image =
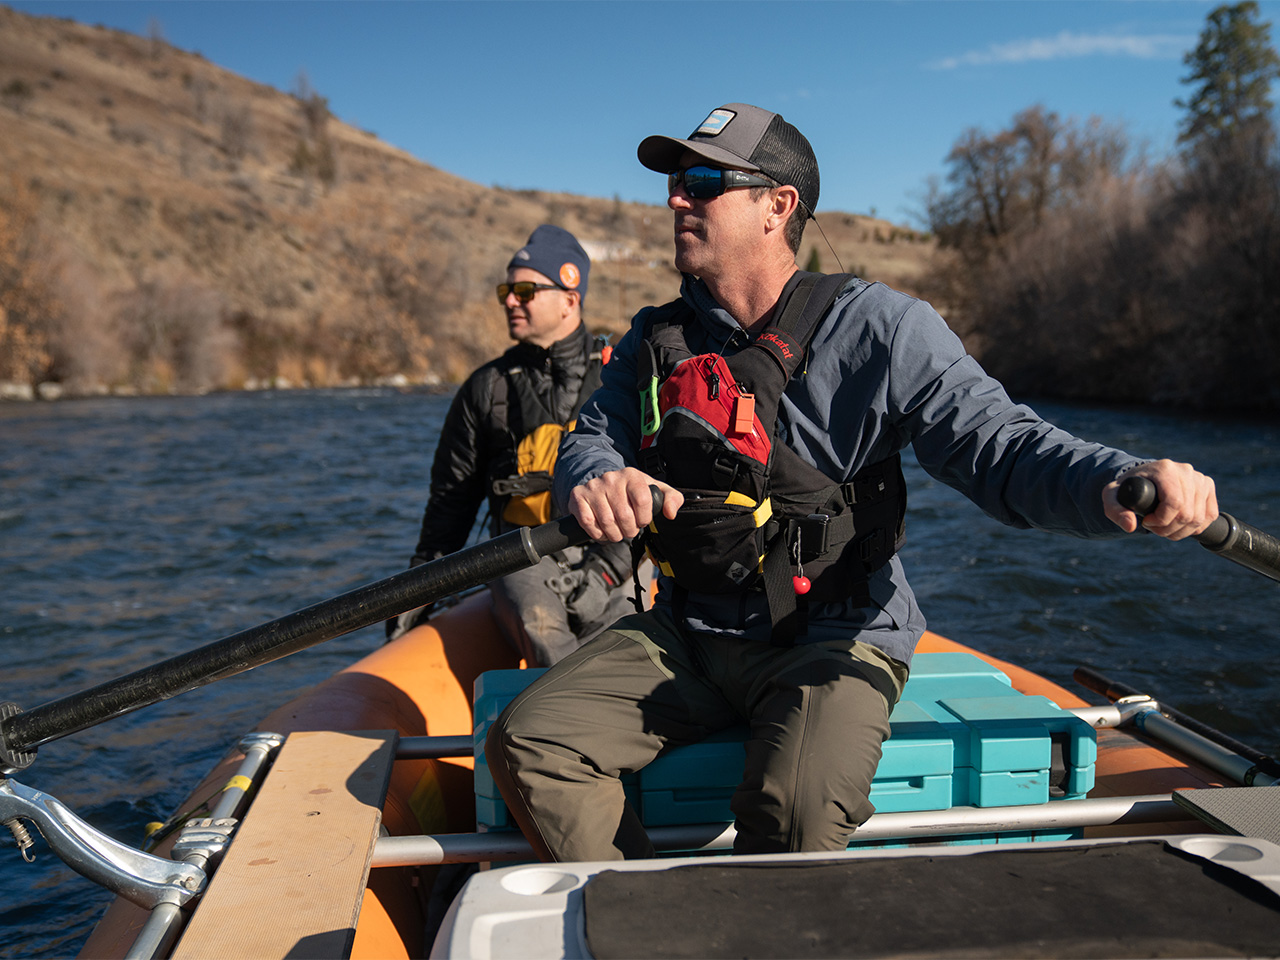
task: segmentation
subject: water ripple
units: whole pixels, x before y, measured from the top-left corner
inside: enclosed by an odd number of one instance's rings
[[[362,390],[0,405],[0,642],[5,656],[1,697],[28,707],[64,696],[402,570],[414,545],[427,493],[431,454],[450,398]],[[1090,542],[1000,527],[952,490],[930,479],[906,456],[911,503],[904,562],[932,628],[1038,670],[1071,688],[1073,667],[1086,662],[1268,752],[1280,753],[1280,660],[1275,656],[1280,592],[1261,578],[1190,545],[1137,536],[1122,542]],[[381,629],[372,627],[42,747],[37,762],[18,779],[57,796],[112,837],[136,843],[147,820],[163,819],[225,751],[271,707],[381,644]],[[1213,466],[1225,508],[1265,529],[1280,509],[1280,431],[1272,424],[1042,404],[1041,412],[1080,436]],[[67,870],[45,849],[35,865],[6,871],[0,886],[0,955],[17,958],[75,954],[110,896]]]

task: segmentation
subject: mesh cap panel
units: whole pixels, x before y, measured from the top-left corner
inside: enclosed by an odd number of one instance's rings
[[[750,159],[762,172],[779,183],[796,187],[809,215],[813,214],[817,204],[820,190],[820,181],[817,161],[810,144],[798,129],[775,114]]]

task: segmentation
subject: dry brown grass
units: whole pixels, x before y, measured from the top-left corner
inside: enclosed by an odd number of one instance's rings
[[[198,390],[259,384],[281,378],[296,384],[368,383],[400,373],[414,382],[454,381],[507,346],[504,324],[491,292],[511,254],[540,222],[555,222],[574,232],[594,255],[587,319],[593,327],[620,334],[635,309],[676,295],[669,214],[664,207],[552,193],[485,188],[431,166],[333,117],[324,131],[334,162],[330,184],[299,158],[315,148],[315,121],[303,99],[245,79],[164,42],[64,20],[28,16],[0,6],[0,87],[30,92],[0,103],[0,197],[11,179],[38,198],[41,230],[59,252],[59,268],[74,297],[26,331],[52,358],[32,379],[58,379],[80,389]],[[881,220],[827,212],[822,224],[846,268],[915,293],[934,250],[933,242]],[[811,227],[798,261],[804,266],[816,245],[823,269],[835,270],[834,258]],[[110,364],[90,362],[109,345],[119,356]]]

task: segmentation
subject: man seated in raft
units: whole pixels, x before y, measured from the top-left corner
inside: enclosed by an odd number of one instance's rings
[[[442,431],[432,467],[430,493],[411,567],[456,551],[465,546],[482,501],[489,499],[491,536],[552,519],[551,477],[562,435],[571,428],[583,402],[601,382],[602,350],[581,319],[591,263],[573,234],[555,225],[540,225],[512,257],[497,292],[514,346],[473,372],[455,395]],[[631,608],[631,551],[626,544],[604,541],[546,556],[539,564],[490,583],[495,615],[506,638],[531,666],[553,665]],[[389,639],[399,635],[421,619],[424,611],[413,611],[387,623]]]
[[[1149,461],[1069,435],[1015,402],[984,372],[929,304],[850,275],[827,279],[796,270],[801,233],[819,201],[819,169],[808,139],[779,115],[735,102],[711,112],[687,139],[650,136],[637,149],[641,164],[667,177],[682,298],[638,313],[560,452],[555,494],[596,541],[616,543],[644,531],[663,572],[654,609],[625,617],[542,676],[510,704],[488,735],[485,757],[510,811],[540,857],[560,861],[648,857],[654,850],[618,779],[669,749],[738,723],[749,724],[744,774],[732,800],[738,853],[839,850],[873,811],[868,795],[893,707],[907,678],[913,651],[926,626],[895,550],[902,540],[905,496],[898,455],[909,444],[922,467],[1007,525],[1100,538],[1133,532],[1139,520],[1117,501],[1118,480],[1146,476],[1157,486],[1161,505],[1142,526],[1174,540],[1203,531],[1218,514],[1213,482],[1187,464]],[[661,512],[653,515],[651,486],[665,495]]]

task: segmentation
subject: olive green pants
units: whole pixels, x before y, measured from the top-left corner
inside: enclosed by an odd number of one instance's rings
[[[655,852],[637,815],[625,799],[619,776],[643,767],[668,748],[698,741],[714,731],[746,721],[750,727],[743,778],[731,801],[737,833],[735,853],[844,849],[850,835],[874,810],[867,793],[889,729],[888,716],[906,681],[907,667],[856,638],[783,647],[737,639],[682,635],[663,612],[651,611],[625,618],[556,665],[513,700],[489,731],[485,749],[487,762],[512,815],[542,859],[556,861],[642,858]]]

